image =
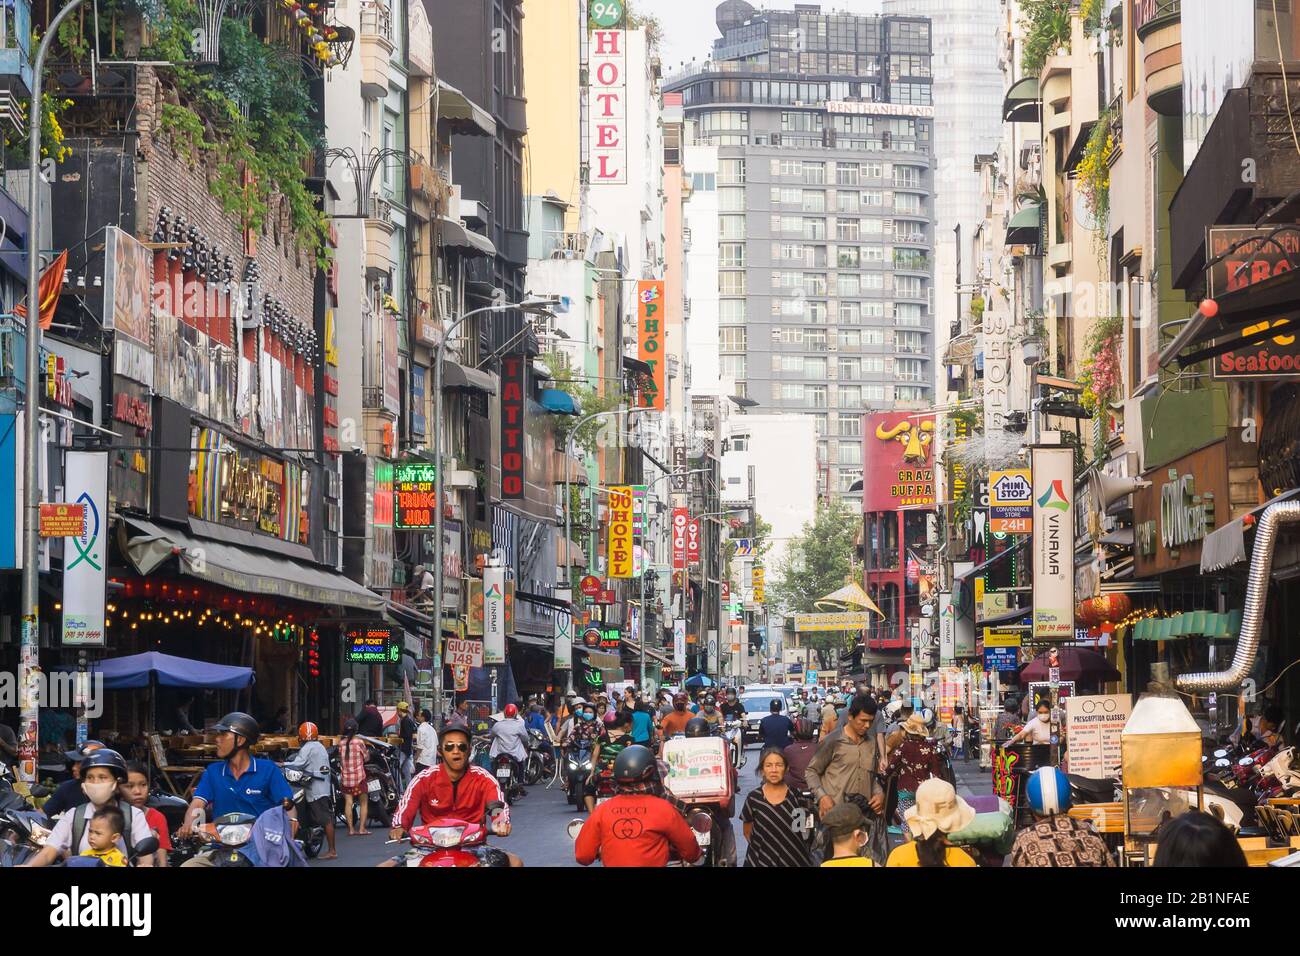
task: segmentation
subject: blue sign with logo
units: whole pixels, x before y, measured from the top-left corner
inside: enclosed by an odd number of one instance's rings
[[[1013,647],[984,647],[984,662],[986,671],[1015,672],[1018,667],[1018,654],[1019,648]]]
[[[424,437],[426,430],[425,404],[427,391],[426,387],[427,371],[422,367],[413,364],[410,371],[410,427],[412,437]]]

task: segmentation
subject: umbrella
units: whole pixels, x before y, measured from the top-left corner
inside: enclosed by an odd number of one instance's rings
[[[254,682],[253,668],[221,665],[155,652],[146,653],[102,660],[91,666],[93,671],[103,674],[104,689],[113,690],[149,687],[153,677],[160,686],[212,689],[244,689]]]
[[[704,674],[697,674],[687,678],[684,682],[684,687],[709,687],[714,686],[714,681]]]
[[[1059,650],[1059,680],[1064,681],[1099,683],[1122,680],[1122,675],[1098,652],[1081,648],[1066,647]],[[1023,668],[1020,674],[1020,682],[1024,684],[1047,681],[1049,677],[1046,651]]]

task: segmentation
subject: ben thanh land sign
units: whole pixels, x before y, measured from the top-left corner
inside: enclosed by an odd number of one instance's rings
[[[431,530],[435,528],[436,508],[436,487],[437,473],[435,464],[424,462],[403,462],[395,465],[393,481],[394,495],[394,527],[399,530]]]
[[[799,614],[794,615],[796,632],[817,632],[851,630],[859,630],[870,626],[871,612],[862,611],[860,612],[838,612]]]

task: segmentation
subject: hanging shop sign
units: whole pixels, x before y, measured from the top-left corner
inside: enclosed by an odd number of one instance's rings
[[[573,665],[572,656],[574,621],[571,614],[565,611],[561,611],[555,614],[553,635],[554,657],[553,669],[557,671],[570,671]]]
[[[867,611],[858,612],[834,612],[799,614],[794,615],[794,628],[796,632],[817,632],[859,630],[871,625],[871,613]]]
[[[1265,228],[1215,226],[1207,228],[1206,257],[1211,264],[1207,269],[1207,295],[1211,300],[1227,293],[1234,293],[1271,279],[1292,269],[1292,257],[1300,253],[1300,238],[1294,233]],[[1282,334],[1260,343],[1216,356],[1213,360],[1213,376],[1217,379],[1267,378],[1276,380],[1300,378],[1300,334]]]
[[[501,357],[500,437],[501,441],[501,489],[503,498],[516,500],[525,498],[526,464],[525,406],[526,364],[523,355],[513,354]]]
[[[506,634],[505,615],[505,569],[501,567],[486,567],[483,573],[483,614],[482,627],[484,650],[484,663],[489,664],[505,663],[505,638]]]
[[[1014,672],[1018,670],[1019,649],[1014,647],[993,647],[985,646],[984,651],[984,667],[985,671]]]
[[[579,585],[581,593],[588,597],[595,597],[602,591],[601,582],[598,577],[591,575],[587,575],[582,578]]]
[[[608,559],[609,576],[613,578],[630,578],[634,576],[633,527],[632,511],[633,505],[632,488],[628,486],[615,486],[610,489],[609,498]]]
[[[1142,477],[1151,483],[1150,487],[1136,489],[1133,494],[1135,533],[1134,555],[1136,576],[1144,577],[1199,564],[1203,540],[1217,525],[1216,503],[1228,507],[1228,472],[1225,442],[1217,442],[1162,467],[1144,473]]]
[[[1072,513],[1074,488],[1074,451],[1069,446],[1041,447],[1032,448],[1033,543],[1033,636],[1037,639],[1068,639],[1074,634],[1074,517]]]
[[[1120,776],[1121,756],[1121,735],[1132,711],[1132,698],[1129,694],[1070,696],[1065,701],[1066,731],[1069,748],[1069,761],[1070,773],[1095,779],[1116,778]]]
[[[83,504],[51,503],[41,503],[39,507],[39,537],[81,537],[86,533],[87,507]]]
[[[108,265],[104,279],[104,306],[103,323],[105,330],[128,336],[147,349],[152,340],[151,311],[154,253],[119,227],[109,226],[105,230],[105,261]]]
[[[695,565],[700,563],[701,551],[701,533],[700,522],[698,518],[688,518],[686,530],[686,560],[688,565]]]
[[[935,502],[935,487],[933,453],[935,416],[911,416],[901,411],[866,415],[864,510],[868,512],[903,510],[934,507]]]
[[[468,617],[465,633],[481,637],[484,633],[484,581],[480,578],[469,578],[468,583]],[[507,581],[505,585],[505,625],[507,634],[514,634],[514,600],[515,582]]]
[[[21,411],[14,413],[0,414],[0,569],[11,570],[21,568],[23,549],[21,516],[23,507],[23,470],[18,464],[23,461],[23,415]]]
[[[687,627],[685,619],[674,619],[673,632],[673,649],[674,667],[679,670],[684,670],[686,663]]]
[[[483,642],[478,640],[452,638],[448,637],[445,642],[446,648],[444,659],[444,663],[454,666],[477,667],[483,666]]]
[[[372,624],[354,624],[344,628],[343,636],[346,662],[354,664],[393,664],[400,662],[403,645],[401,639],[403,632],[388,625]]]
[[[641,393],[641,407],[664,410],[665,377],[663,312],[665,303],[665,284],[663,280],[642,280],[637,283],[637,312],[639,347],[637,356],[651,368],[650,382],[644,384]]]
[[[189,513],[200,519],[269,535],[281,540],[306,544],[308,535],[307,503],[310,496],[310,472],[299,464],[268,456],[241,446],[214,429],[195,426],[191,431],[191,447]]]
[[[428,373],[424,367],[412,364],[409,377],[410,385],[409,425],[412,438],[424,438],[426,433],[426,420],[425,409]]]
[[[437,469],[435,464],[422,461],[407,461],[395,464],[393,478],[394,508],[394,528],[398,530],[434,530],[436,518],[436,489]]]
[[[765,603],[765,569],[756,565],[751,572],[751,576],[753,595],[753,604],[757,605],[761,605]]]
[[[625,12],[624,0],[590,0],[588,7],[588,14],[592,25],[601,28],[611,28],[623,25]]]
[[[66,455],[64,494],[68,502],[83,507],[86,515],[80,534],[65,538],[62,613],[62,645],[67,646],[106,647],[105,612],[106,567],[108,555],[107,500],[108,452],[70,450]]]
[[[689,523],[689,514],[687,508],[673,508],[672,513],[671,528],[672,566],[673,570],[683,570],[686,566],[687,527]]]
[[[989,481],[990,498],[989,503],[989,530],[993,533],[1028,534],[1032,532],[1032,477],[1029,469],[1010,469],[990,472]]]
[[[588,150],[592,186],[627,184],[627,87],[626,34],[623,30],[601,29],[591,32],[589,40],[589,67],[587,73],[590,90],[588,100],[591,104],[591,117]]]

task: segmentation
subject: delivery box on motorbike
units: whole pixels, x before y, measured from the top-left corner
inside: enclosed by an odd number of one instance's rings
[[[674,796],[683,801],[725,801],[732,796],[732,776],[727,749],[727,741],[718,737],[671,738],[664,743],[663,756],[668,768],[664,784]]]

